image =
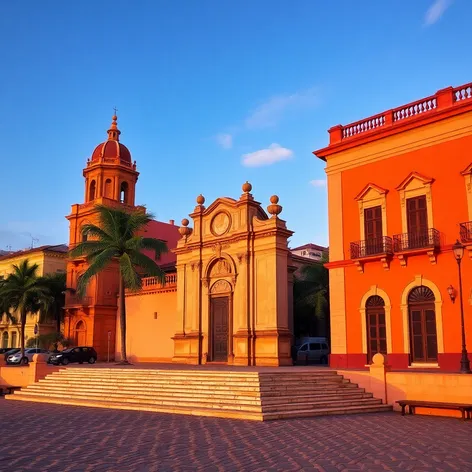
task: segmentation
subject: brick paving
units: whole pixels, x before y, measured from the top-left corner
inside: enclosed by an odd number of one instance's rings
[[[0,472],[80,472],[225,471],[408,471],[420,472],[431,471],[472,471],[472,421],[466,422],[456,419],[415,416],[405,417],[392,413],[323,417],[260,423],[247,421],[160,414],[143,412],[98,409],[0,400],[0,425],[2,433],[0,444]]]

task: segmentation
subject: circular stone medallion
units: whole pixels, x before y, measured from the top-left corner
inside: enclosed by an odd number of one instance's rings
[[[219,236],[223,235],[225,233],[229,230],[230,222],[230,218],[228,214],[224,212],[219,212],[213,219],[211,225],[211,229],[214,235]]]

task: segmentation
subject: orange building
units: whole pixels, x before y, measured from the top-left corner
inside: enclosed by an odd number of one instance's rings
[[[472,348],[472,83],[456,88],[448,87],[431,96],[348,125],[330,128],[330,145],[313,153],[326,162],[329,207],[330,261],[327,265],[330,271],[331,351],[330,365],[339,368],[361,368],[370,363],[373,355],[378,352],[385,354],[392,369],[428,368],[447,371],[459,371],[461,355],[461,313],[459,299],[458,265],[453,255],[452,246],[459,237],[465,246],[462,269],[465,327],[469,349]]]

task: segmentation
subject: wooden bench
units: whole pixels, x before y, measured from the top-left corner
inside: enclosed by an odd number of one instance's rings
[[[432,408],[453,410],[457,410],[461,412],[463,420],[467,419],[471,419],[472,408],[472,404],[451,403],[427,401],[409,400],[402,400],[396,402],[401,406],[402,410],[402,416],[404,416],[407,405],[408,406],[410,415],[416,413],[416,407],[427,408]]]

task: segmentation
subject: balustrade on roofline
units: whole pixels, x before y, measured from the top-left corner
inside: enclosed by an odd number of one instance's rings
[[[166,274],[165,277],[165,285],[161,284],[159,278],[155,277],[147,277],[142,279],[142,287],[145,291],[145,289],[162,287],[173,286],[177,285],[177,276],[176,272],[171,274]]]
[[[334,127],[329,130],[330,136],[330,144],[348,139],[370,131],[396,124],[400,121],[452,107],[457,104],[472,99],[472,82],[455,88],[451,87],[438,91],[436,94],[416,101],[355,122],[347,125],[339,125]]]

